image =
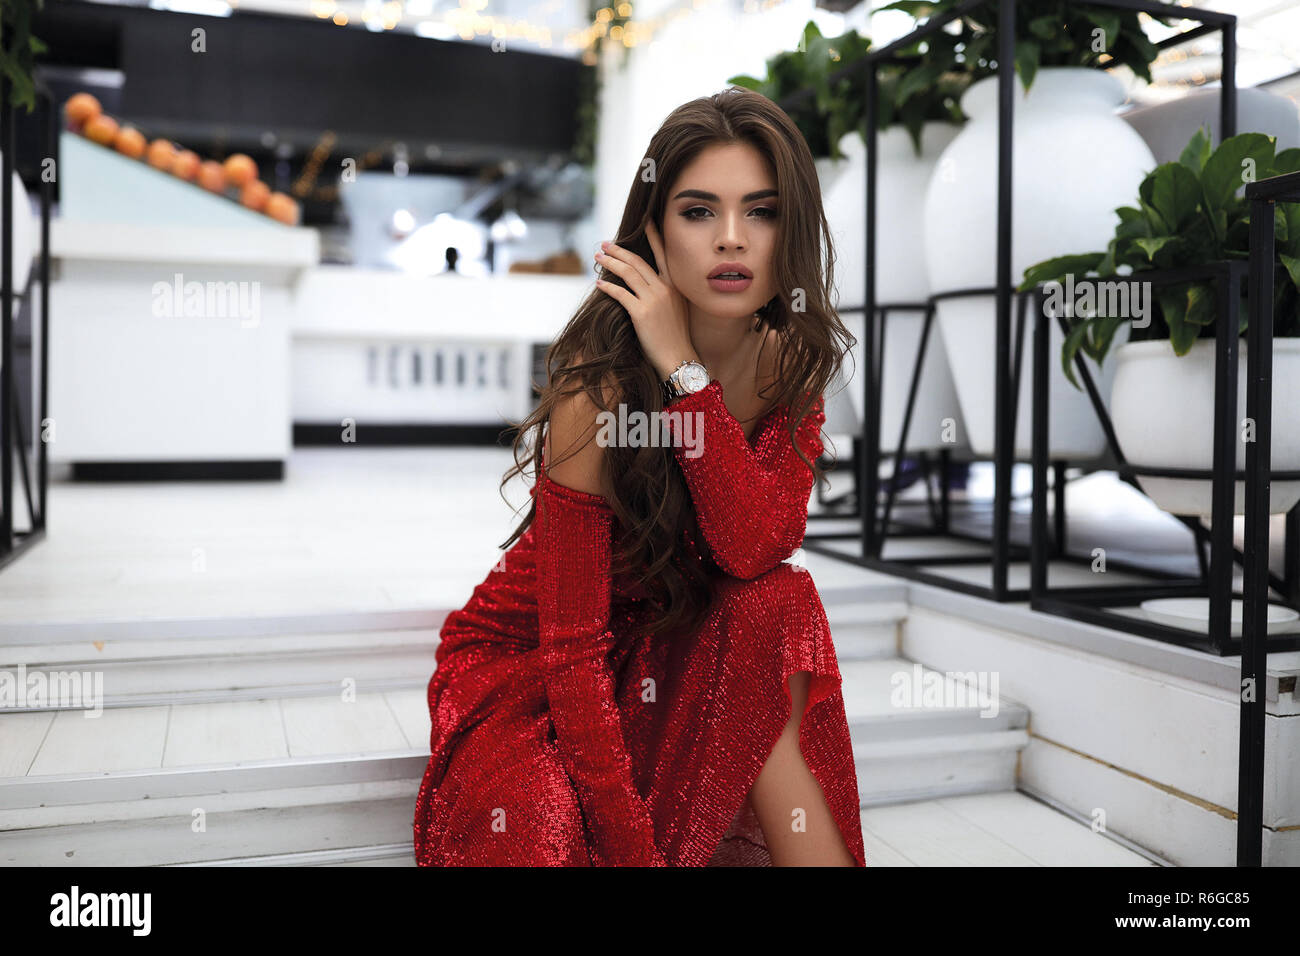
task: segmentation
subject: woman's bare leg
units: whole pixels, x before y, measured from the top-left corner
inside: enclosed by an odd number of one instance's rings
[[[791,716],[750,792],[750,800],[763,832],[773,866],[856,866],[856,861],[847,846],[827,803],[820,784],[807,765],[798,746],[799,724],[807,702],[811,675],[810,671],[799,671],[789,677],[792,702]]]

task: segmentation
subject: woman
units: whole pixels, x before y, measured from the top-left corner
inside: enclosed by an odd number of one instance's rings
[[[511,477],[536,458],[540,467],[530,514],[503,546],[510,548],[462,609],[447,615],[429,688],[431,756],[414,810],[415,852],[420,865],[865,865],[857,785],[835,654],[823,607],[809,573],[785,561],[803,540],[812,481],[820,476],[822,396],[853,340],[830,305],[833,253],[810,150],[789,118],[766,97],[735,87],[675,109],[654,136],[631,188],[616,243],[602,243],[598,284],[548,352],[548,367],[556,369],[536,411],[521,425]],[[529,428],[545,433],[522,465],[517,452]],[[651,431],[635,427],[636,412],[653,413]]]

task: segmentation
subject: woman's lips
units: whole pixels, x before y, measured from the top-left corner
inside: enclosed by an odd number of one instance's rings
[[[745,290],[751,285],[753,280],[750,278],[737,278],[733,279],[715,278],[711,278],[707,281],[714,291],[729,293],[741,292]]]

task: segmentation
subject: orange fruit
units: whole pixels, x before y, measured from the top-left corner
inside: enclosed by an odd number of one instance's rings
[[[184,149],[176,154],[170,169],[173,175],[187,181],[193,181],[198,173],[200,163],[199,158],[192,150]]]
[[[240,196],[240,201],[244,206],[256,211],[264,211],[270,196],[270,189],[263,181],[255,179],[243,185]]]
[[[255,163],[248,155],[237,153],[228,157],[224,162],[223,166],[225,174],[230,183],[238,187],[242,187],[257,178],[258,169]]]
[[[117,122],[107,115],[101,114],[88,119],[81,130],[85,136],[95,142],[105,146],[112,146],[119,130]]]
[[[117,150],[125,155],[138,160],[144,155],[146,147],[146,141],[143,135],[135,128],[129,126],[120,128],[115,138],[114,145]]]
[[[288,195],[281,192],[274,192],[270,196],[263,211],[269,216],[287,225],[297,225],[299,213],[298,203]]]
[[[79,92],[70,97],[64,105],[65,116],[69,121],[78,126],[102,113],[102,107],[97,98],[86,92]]]
[[[150,143],[146,155],[147,162],[153,167],[163,171],[170,171],[176,158],[176,149],[170,141],[159,138]]]
[[[205,160],[199,165],[198,176],[198,184],[204,188],[215,193],[220,193],[224,191],[227,185],[225,172],[221,164],[213,160]]]

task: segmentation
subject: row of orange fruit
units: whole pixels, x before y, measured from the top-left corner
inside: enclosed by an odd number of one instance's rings
[[[257,166],[250,156],[240,153],[232,154],[222,162],[201,159],[191,150],[179,148],[169,140],[158,138],[148,143],[140,131],[128,125],[124,126],[103,112],[98,99],[87,92],[78,92],[65,102],[64,113],[71,129],[91,140],[135,159],[143,159],[151,166],[217,194],[226,195],[230,191],[237,191],[239,203],[288,225],[297,225],[300,213],[299,204],[287,194],[272,190],[257,177]]]

